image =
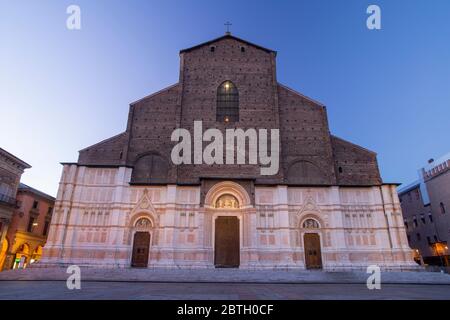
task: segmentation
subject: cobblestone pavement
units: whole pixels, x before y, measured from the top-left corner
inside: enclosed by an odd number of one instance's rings
[[[94,299],[130,299],[185,300],[198,299],[202,300],[259,299],[364,299],[368,300],[389,299],[450,299],[450,285],[434,285],[390,284],[382,285],[380,290],[368,290],[365,284],[282,284],[268,283],[264,284],[212,283],[162,283],[140,282],[81,282],[81,290],[68,290],[65,281],[1,281],[0,286],[0,299]]]

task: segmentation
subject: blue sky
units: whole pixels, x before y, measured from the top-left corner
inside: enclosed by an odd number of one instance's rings
[[[0,1],[0,146],[33,165],[23,176],[23,181],[52,195],[56,194],[61,171],[59,162],[76,161],[79,150],[125,130],[129,103],[178,81],[179,50],[221,36],[224,32],[224,21],[232,21],[231,32],[237,36],[277,51],[278,81],[326,104],[332,133],[377,152],[383,179],[387,182],[410,182],[416,178],[418,169],[431,157],[436,158],[450,150],[450,1],[386,1],[373,0],[319,1],[194,1],[80,1]],[[72,32],[66,28],[66,7],[75,3],[81,7],[82,30]],[[371,31],[366,28],[366,8],[371,4],[380,5],[382,12],[382,30]]]

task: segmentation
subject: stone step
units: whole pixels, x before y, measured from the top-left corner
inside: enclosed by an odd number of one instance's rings
[[[370,274],[358,271],[346,272],[304,271],[243,270],[239,269],[204,269],[200,270],[172,269],[143,269],[129,268],[113,269],[81,267],[81,281],[104,281],[127,282],[202,282],[235,283],[358,283],[365,284]],[[381,272],[381,284],[443,284],[450,285],[450,275],[438,272],[418,272],[411,271],[407,272]],[[67,280],[66,268],[51,267],[53,268],[32,268],[20,270],[8,270],[0,273],[0,281],[26,280],[30,281],[37,280],[41,281],[46,280]]]

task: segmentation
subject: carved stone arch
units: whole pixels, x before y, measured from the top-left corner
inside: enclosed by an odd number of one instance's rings
[[[251,201],[250,197],[244,187],[237,183],[229,181],[224,181],[216,184],[208,191],[205,197],[205,207],[215,208],[216,201],[223,195],[228,194],[236,198],[239,204],[239,208],[245,208],[251,206]]]
[[[148,194],[148,190],[145,189],[142,196],[137,203],[128,216],[126,223],[126,227],[124,237],[124,244],[131,244],[131,240],[133,236],[135,229],[135,224],[139,219],[144,218],[150,220],[152,226],[151,229],[153,231],[159,227],[159,216],[156,211],[154,207]],[[153,232],[152,241],[153,244],[156,244],[158,240],[158,232]]]
[[[158,225],[158,220],[155,215],[151,212],[147,210],[142,210],[136,212],[130,216],[130,218],[127,224],[126,233],[124,236],[125,238],[124,244],[132,245],[132,241],[135,231],[147,231],[152,234],[151,241],[153,245],[157,243],[158,232],[156,232]],[[150,221],[151,227],[145,230],[140,230],[136,223],[142,219],[146,219]]]
[[[318,230],[322,228],[323,224],[322,219],[319,218],[317,214],[313,213],[308,213],[304,215],[303,215],[301,219],[299,219],[299,222],[298,227],[301,229],[307,229]],[[305,222],[307,224],[309,224],[309,222],[313,222],[315,224],[312,226],[305,226]]]
[[[169,172],[169,163],[167,159],[159,153],[154,151],[151,151],[138,155],[134,163],[131,180],[131,183],[137,184],[158,183],[165,183],[167,180]]]
[[[133,229],[137,227],[137,222],[142,219],[148,219],[151,225],[150,228],[153,229],[156,227],[156,220],[151,212],[147,211],[140,211],[132,216],[131,218],[128,226]]]
[[[316,164],[310,161],[304,160],[295,160],[289,164],[286,176],[286,180],[288,184],[303,185],[311,185],[322,184],[327,183],[327,176],[320,167]]]

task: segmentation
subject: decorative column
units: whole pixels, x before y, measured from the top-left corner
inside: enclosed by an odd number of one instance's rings
[[[347,247],[345,236],[346,238],[344,227],[345,227],[344,218],[344,213],[341,208],[341,203],[339,187],[333,185],[330,189],[330,194],[329,203],[332,208],[332,210],[329,215],[330,219],[329,226],[333,229],[332,236],[332,247],[336,252],[336,266],[345,268],[351,264],[349,254],[349,250]]]
[[[114,263],[116,265],[128,266],[129,259],[131,259],[131,250],[128,244],[124,244],[123,240],[125,233],[125,229],[132,227],[126,225],[127,215],[127,208],[130,200],[125,198],[126,192],[130,178],[131,173],[131,169],[124,167],[119,167],[116,173],[115,185],[112,202],[112,210],[110,213],[110,218],[109,225],[111,226],[108,237],[107,244],[110,248],[105,255],[107,261]]]
[[[165,214],[161,216],[160,223],[160,227],[162,231],[159,240],[159,245],[161,252],[162,261],[160,262],[165,266],[172,267],[176,265],[176,261],[175,256],[177,244],[176,241],[176,216],[177,214],[176,209],[176,205],[177,185],[168,185],[166,191],[166,209]]]
[[[288,190],[287,186],[276,186],[276,198],[274,203],[276,211],[276,227],[278,230],[278,237],[281,261],[274,261],[274,265],[282,266],[283,267],[294,266],[293,257],[293,250],[290,237],[289,209],[288,204]]]

